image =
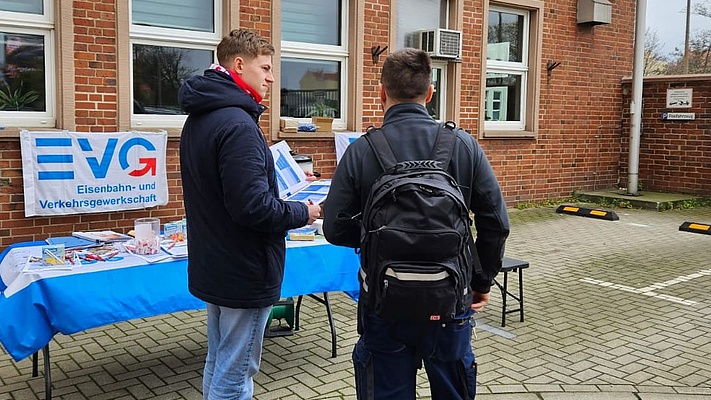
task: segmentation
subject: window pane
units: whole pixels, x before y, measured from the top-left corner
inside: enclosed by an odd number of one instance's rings
[[[132,0],[132,22],[133,24],[167,28],[184,29],[205,32],[214,32],[214,0]]]
[[[512,62],[522,62],[523,58],[524,45],[523,41],[524,15],[515,14],[499,11],[489,11],[489,17],[487,55],[487,59]]]
[[[415,42],[413,40],[416,32],[420,30],[442,28],[447,28],[446,16],[448,0],[398,0],[397,7],[397,30],[396,44],[398,48],[413,47]]]
[[[432,99],[426,105],[429,115],[435,119],[442,120],[441,108],[443,92],[442,85],[442,68],[432,68],[432,83],[434,87],[434,91]]]
[[[0,0],[0,10],[5,11],[17,12],[26,13],[37,14],[41,15],[44,13],[43,8],[43,0]]]
[[[323,111],[336,119],[341,117],[340,95],[341,91],[340,86],[341,66],[339,61],[323,61],[292,58],[282,58],[281,65],[281,116],[301,118],[309,117],[320,111]]]
[[[145,45],[133,45],[133,83],[134,97],[133,101],[135,114],[183,114],[178,104],[177,95],[180,85],[188,78],[194,75],[202,73],[213,61],[213,51]]]
[[[282,40],[288,41],[340,46],[341,42],[341,1],[331,0],[282,0],[281,4],[282,10]]]
[[[490,121],[521,121],[521,93],[523,76],[504,73],[495,73],[487,72],[485,100],[485,120]]]
[[[0,111],[46,111],[45,70],[45,45],[43,36],[35,35],[0,32],[0,92]]]

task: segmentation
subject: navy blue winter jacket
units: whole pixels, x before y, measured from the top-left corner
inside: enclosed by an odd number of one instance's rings
[[[279,300],[284,271],[286,230],[308,224],[308,208],[304,203],[282,201],[279,197],[272,155],[258,125],[258,120],[265,107],[258,104],[234,83],[228,74],[214,70],[206,70],[203,76],[193,76],[181,86],[178,97],[180,105],[189,115],[183,127],[180,144],[180,164],[188,233],[188,282],[190,293],[209,303],[234,308],[253,308],[273,305]]]

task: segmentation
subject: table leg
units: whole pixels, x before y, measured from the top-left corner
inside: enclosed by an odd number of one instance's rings
[[[332,358],[335,358],[337,355],[337,342],[335,324],[333,317],[329,298],[327,292],[323,292],[323,299],[313,294],[309,294],[307,295],[322,304],[325,305],[329,323],[331,332],[332,346]],[[294,318],[294,330],[299,330],[299,321],[300,309],[303,297],[303,295],[300,295],[297,300]]]
[[[32,377],[37,377],[38,375],[38,352],[35,352],[32,356]]]
[[[323,292],[323,299],[313,294],[307,295],[322,304],[325,305],[329,322],[331,332],[332,344],[332,358],[335,358],[337,355],[336,331],[329,299],[327,292]]]
[[[520,322],[524,322],[524,309],[523,278],[523,270],[521,267],[518,271],[519,276],[519,294]]]
[[[295,313],[295,325],[294,329],[295,331],[299,330],[299,319],[301,303],[303,298],[303,295],[300,295],[298,298]]]
[[[45,400],[51,400],[52,396],[51,377],[50,365],[50,361],[49,344],[47,344],[42,350],[44,362],[45,388]]]
[[[335,326],[328,296],[327,292],[323,292],[327,313],[330,326],[331,330],[332,348],[332,358],[336,358],[337,354],[336,337],[336,333]]]
[[[508,291],[508,285],[507,287],[508,282],[507,277],[508,279],[508,271],[504,272],[504,282],[502,291],[502,322],[501,326],[505,328],[506,308],[507,299]]]

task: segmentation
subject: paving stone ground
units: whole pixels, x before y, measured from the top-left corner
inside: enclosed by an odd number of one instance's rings
[[[511,211],[512,231],[505,254],[528,261],[531,267],[524,271],[525,301],[525,322],[518,322],[518,314],[508,314],[506,327],[501,327],[501,294],[494,288],[489,306],[478,317],[477,337],[473,342],[480,370],[477,400],[711,400],[711,235],[678,231],[683,221],[711,224],[711,208],[666,211],[616,210],[620,221],[607,221],[555,213],[555,208],[544,208]],[[206,343],[204,311],[197,310],[128,321],[68,336],[58,335],[50,344],[53,399],[70,400],[201,399],[201,378]],[[355,399],[350,352],[356,340],[355,304],[344,294],[332,293],[331,297],[338,333],[338,357],[330,358],[330,333],[323,305],[305,297],[301,315],[301,329],[293,336],[266,339],[261,371],[256,380],[255,399]],[[41,360],[39,377],[32,378],[30,358],[16,363],[0,348],[0,400],[45,399]],[[425,374],[419,374],[418,397],[426,400],[429,395]],[[516,282],[510,274],[510,288],[516,290]]]

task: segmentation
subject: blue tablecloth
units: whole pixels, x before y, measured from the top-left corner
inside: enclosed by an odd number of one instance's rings
[[[205,303],[191,295],[187,289],[187,259],[86,273],[74,274],[38,280],[8,297],[3,292],[7,286],[0,281],[0,342],[8,353],[18,362],[43,348],[57,332],[67,335],[99,326],[132,319],[180,311],[205,308]],[[282,297],[333,291],[358,292],[357,272],[359,267],[359,259],[352,249],[322,243],[311,246],[291,247],[287,249],[285,275],[282,291]],[[35,242],[12,245],[0,255],[1,261],[12,247],[43,244]]]

